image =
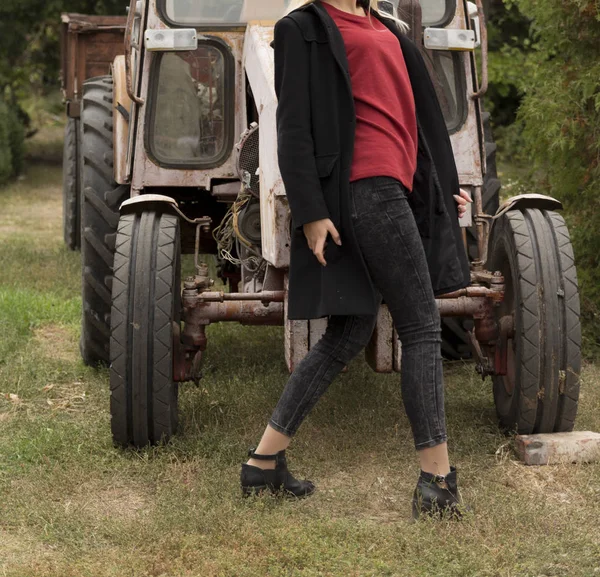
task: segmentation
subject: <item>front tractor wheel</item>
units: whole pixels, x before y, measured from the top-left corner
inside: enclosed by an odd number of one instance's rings
[[[499,218],[494,225],[489,245],[488,270],[501,271],[504,277],[506,290],[504,302],[497,308],[497,318],[501,333],[496,352],[496,370],[506,374],[493,377],[493,391],[498,418],[503,429],[524,434],[572,431],[578,407],[581,333],[579,295],[572,247],[566,224],[559,214],[547,210],[527,209],[522,211],[510,211]]]
[[[178,424],[178,387],[173,375],[174,333],[178,336],[181,314],[181,300],[180,229],[178,217],[148,209],[140,214],[126,214],[121,217],[117,234],[112,295],[110,356],[111,426],[114,441],[116,445],[141,447],[167,441],[176,432]]]

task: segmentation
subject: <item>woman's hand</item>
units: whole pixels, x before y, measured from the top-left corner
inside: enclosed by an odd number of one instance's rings
[[[324,266],[327,264],[324,257],[324,251],[326,244],[328,234],[330,233],[335,243],[341,246],[341,238],[336,228],[330,219],[323,219],[308,223],[303,226],[303,230],[308,242],[309,247],[312,251],[320,263]]]
[[[458,205],[459,218],[462,218],[466,212],[467,208],[467,204],[473,202],[468,192],[461,188],[460,191],[460,195],[453,195]]]

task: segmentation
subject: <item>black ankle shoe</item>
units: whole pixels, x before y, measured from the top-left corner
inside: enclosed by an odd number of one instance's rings
[[[451,472],[444,476],[436,475],[421,470],[417,485],[414,492],[412,504],[412,510],[413,518],[417,519],[422,515],[438,516],[458,519],[462,518],[463,512],[470,511],[471,507],[465,507],[462,503],[457,484],[457,472],[455,467],[451,467]],[[447,488],[443,487],[445,482]]]
[[[266,490],[270,491],[274,494],[292,497],[304,497],[312,494],[315,490],[315,486],[311,481],[305,480],[298,480],[288,471],[285,450],[280,451],[273,455],[263,455],[255,453],[255,448],[250,448],[247,454],[251,458],[261,460],[275,460],[276,464],[275,469],[264,469],[243,463],[240,476],[242,492],[245,497],[254,493],[260,493]]]

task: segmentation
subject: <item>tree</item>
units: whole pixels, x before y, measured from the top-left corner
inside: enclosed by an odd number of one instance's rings
[[[523,98],[517,117],[522,128],[525,150],[540,175],[540,187],[564,202],[573,239],[583,300],[583,314],[587,324],[589,343],[600,344],[600,5],[597,0],[514,0],[522,13],[531,20],[530,39],[532,49],[528,57],[527,75],[522,84]]]
[[[40,89],[58,84],[59,72],[59,48],[60,14],[65,11],[98,14],[124,14],[128,2],[124,0],[3,0],[0,4],[0,95],[8,93],[8,98],[14,100],[33,88]]]

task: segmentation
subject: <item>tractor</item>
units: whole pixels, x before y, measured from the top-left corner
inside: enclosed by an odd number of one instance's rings
[[[115,58],[108,75],[91,78],[83,84],[79,125],[83,310],[81,352],[86,364],[110,364],[112,434],[115,445],[140,447],[167,441],[178,431],[178,385],[201,378],[209,324],[221,322],[283,326],[285,357],[290,372],[322,336],[328,318],[294,322],[286,317],[291,216],[277,161],[273,39],[274,23],[286,11],[287,0],[132,0],[126,24],[123,53]],[[462,356],[466,342],[479,375],[491,378],[498,421],[503,430],[524,434],[573,430],[578,405],[581,337],[578,287],[572,247],[559,200],[536,194],[517,195],[501,204],[489,115],[481,109],[487,86],[487,34],[482,4],[458,0],[401,0],[381,2],[381,10],[397,9],[426,60],[450,133],[461,185],[474,199],[473,209],[463,223],[465,248],[471,261],[471,286],[436,299],[442,316],[446,355]],[[365,356],[375,372],[399,372],[403,351],[384,302]],[[182,277],[182,255],[193,255],[194,268]]]
[[[125,16],[104,16],[63,13],[61,19],[61,88],[65,105],[66,118],[63,157],[63,233],[66,246],[71,250],[79,250],[81,241],[81,202],[79,170],[79,137],[80,133],[79,124],[83,83],[88,79],[108,72],[115,57],[123,52],[123,43],[126,20]]]

